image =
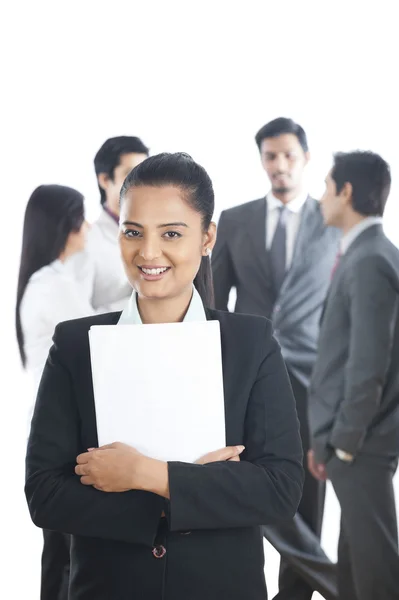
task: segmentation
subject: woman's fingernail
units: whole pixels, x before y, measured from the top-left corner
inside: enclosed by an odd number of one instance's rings
[[[88,448],[88,452],[90,452],[96,449],[94,448]]]
[[[241,445],[239,445],[236,447],[239,454],[240,454],[245,450],[245,446]]]

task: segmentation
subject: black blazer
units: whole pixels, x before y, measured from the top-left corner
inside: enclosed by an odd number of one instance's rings
[[[340,233],[336,228],[325,227],[318,200],[308,197],[302,210],[299,230],[297,235],[292,263],[278,295],[275,290],[266,242],[267,201],[263,198],[223,211],[219,221],[217,241],[212,257],[215,293],[215,305],[217,309],[226,310],[231,289],[236,287],[237,293],[235,312],[257,315],[272,319],[276,336],[281,346],[284,358],[289,369],[303,385],[308,386],[316,358],[320,316],[330,282],[331,273],[338,250]]]
[[[264,600],[266,596],[261,525],[292,518],[300,501],[303,479],[301,442],[293,396],[278,344],[272,336],[270,323],[266,319],[212,311],[207,312],[208,319],[220,320],[221,329],[225,400],[227,445],[245,444],[241,462],[220,462],[205,466],[175,462],[169,463],[170,502],[150,492],[105,493],[82,485],[74,472],[76,455],[98,445],[87,330],[93,325],[116,324],[121,313],[113,313],[63,323],[58,326],[39,389],[28,446],[26,494],[32,519],[38,527],[72,534],[70,600],[205,600],[248,600]],[[151,552],[160,534],[167,552],[164,558],[156,559]],[[160,531],[160,516],[163,510],[168,514],[166,531]],[[130,392],[134,395],[134,380]]]

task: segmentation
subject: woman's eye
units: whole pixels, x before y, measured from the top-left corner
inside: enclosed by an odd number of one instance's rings
[[[125,237],[130,238],[135,238],[139,237],[140,233],[139,231],[135,230],[125,230],[123,233]]]
[[[163,235],[168,239],[174,239],[182,237],[180,233],[172,231],[168,232],[167,232]]]

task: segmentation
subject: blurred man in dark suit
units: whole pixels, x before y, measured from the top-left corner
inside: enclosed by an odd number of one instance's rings
[[[319,354],[312,379],[309,402],[312,450],[309,454],[309,467],[318,480],[330,479],[341,506],[341,530],[338,553],[338,583],[340,600],[399,600],[399,569],[398,536],[393,483],[399,455],[399,250],[385,237],[382,226],[382,217],[390,189],[391,179],[389,165],[379,156],[368,151],[335,155],[333,168],[326,178],[326,191],[322,200],[322,210],[326,224],[340,228],[343,234],[340,247],[340,260],[335,272],[324,312],[319,343]]]
[[[307,390],[316,358],[320,318],[338,248],[338,230],[325,226],[318,202],[309,196],[304,185],[304,171],[310,157],[305,130],[290,119],[279,118],[264,126],[255,136],[263,165],[271,184],[271,191],[264,197],[223,212],[220,219],[216,246],[213,255],[213,265],[216,308],[227,310],[230,291],[235,287],[237,294],[235,311],[264,316],[271,319],[286,362],[296,400],[304,452],[310,448],[307,414]],[[307,472],[302,501],[296,518],[290,525],[283,528],[265,528],[265,535],[282,556],[279,600],[310,600],[315,589],[329,599],[336,598],[335,572],[333,566],[320,548],[319,541],[321,532],[325,487]]]

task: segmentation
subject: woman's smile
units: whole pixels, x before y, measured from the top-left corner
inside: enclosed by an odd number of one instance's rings
[[[137,266],[141,274],[142,279],[149,281],[157,281],[164,278],[166,274],[170,271],[171,267],[151,266]]]

